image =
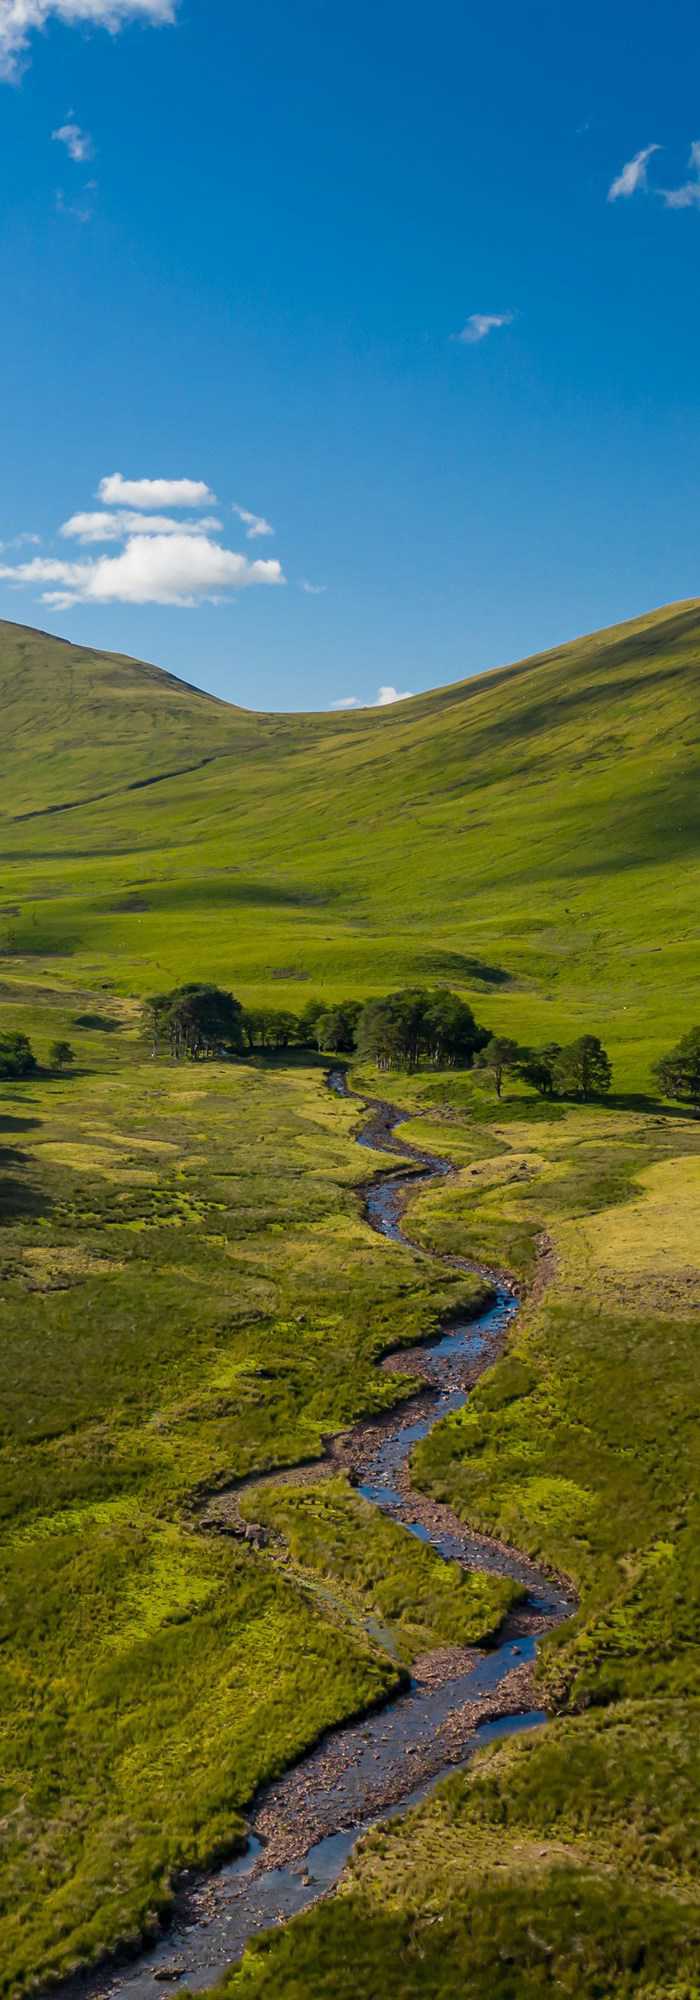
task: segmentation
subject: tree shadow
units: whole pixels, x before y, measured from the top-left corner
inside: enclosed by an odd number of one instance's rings
[[[30,1156],[17,1147],[0,1147],[0,1228],[12,1223],[36,1219],[50,1214],[53,1204],[49,1197],[25,1178],[21,1170],[28,1164]],[[20,1172],[14,1175],[7,1172],[8,1168],[18,1168]]]
[[[290,1047],[286,1049],[265,1049],[257,1048],[244,1056],[243,1060],[252,1066],[267,1069],[326,1071],[330,1068],[347,1068],[354,1059],[350,1054],[336,1056],[309,1048]]]
[[[614,1109],[640,1112],[660,1118],[688,1121],[695,1124],[700,1123],[700,1113],[693,1105],[685,1103],[673,1103],[663,1098],[647,1093],[617,1093],[611,1092],[607,1098],[599,1101]]]
[[[81,1015],[73,1016],[74,1025],[82,1029],[107,1034],[118,1033],[122,1025],[121,1021],[117,1020],[112,1017],[95,1013],[88,1013]]]
[[[32,1117],[18,1117],[4,1113],[0,1117],[0,1132],[22,1132],[39,1128],[43,1122],[40,1118]]]

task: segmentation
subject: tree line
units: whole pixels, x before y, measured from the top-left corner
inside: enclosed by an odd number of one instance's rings
[[[373,1061],[379,1071],[415,1071],[419,1066],[471,1068],[489,1073],[499,1100],[507,1077],[518,1077],[545,1098],[573,1098],[588,1101],[608,1095],[613,1080],[610,1059],[599,1036],[587,1033],[564,1045],[552,1041],[538,1048],[527,1047],[478,1023],[469,1004],[448,988],[409,988],[366,1001],[348,1000],[330,1005],[312,998],[298,1015],[287,1009],[264,1008],[246,1009],[236,997],[212,984],[194,982],[146,1001],[154,1054],[166,1049],[173,1057],[195,1060],[298,1047]],[[693,1029],[655,1065],[652,1075],[662,1094],[700,1109],[700,1027]]]
[[[236,997],[210,983],[192,982],[151,998],[145,1004],[154,1055],[165,1049],[176,1059],[201,1059],[299,1047],[372,1061],[380,1071],[414,1071],[421,1065],[475,1069],[489,1073],[499,1100],[506,1077],[518,1077],[545,1098],[578,1098],[585,1102],[608,1095],[612,1080],[611,1061],[599,1037],[587,1033],[564,1045],[552,1041],[539,1048],[526,1047],[477,1023],[470,1005],[448,988],[409,988],[367,1001],[347,1000],[330,1005],[312,998],[300,1013],[274,1008],[246,1009]],[[662,1095],[700,1111],[700,1026],[693,1028],[653,1066],[652,1077]],[[28,1037],[20,1032],[0,1032],[0,1079],[21,1080],[37,1073],[40,1067]],[[76,1055],[67,1040],[54,1041],[47,1056],[51,1070],[61,1072],[73,1065]]]

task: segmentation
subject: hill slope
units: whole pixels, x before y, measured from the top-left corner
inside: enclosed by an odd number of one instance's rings
[[[496,672],[418,697],[384,711],[259,717],[217,701],[149,666],[76,648],[15,626],[0,626],[0,670],[5,728],[0,763],[4,858],[12,886],[0,941],[9,973],[64,979],[137,991],[194,973],[227,979],[248,997],[298,1005],[302,980],[325,992],[378,990],[389,982],[448,978],[473,993],[494,992],[497,1018],[510,1021],[517,994],[518,1032],[550,1032],[553,1001],[562,1027],[602,1009],[620,1043],[640,1041],[644,1061],[671,992],[679,1026],[700,1014],[697,980],[698,794],[700,604],[673,607]]]

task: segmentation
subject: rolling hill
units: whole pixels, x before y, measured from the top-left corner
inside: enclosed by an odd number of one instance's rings
[[[438,1554],[387,1519],[381,1537],[338,1474],[325,1513],[309,1474],[329,1439],[413,1395],[416,1375],[376,1364],[484,1304],[484,1278],[443,1258],[511,1276],[524,1303],[504,1354],[412,1454],[412,1476],[423,1495],[571,1581],[580,1609],[542,1643],[532,1702],[551,1711],[549,1727],[492,1747],[409,1815],[361,1842],[338,1895],[266,1937],[228,1974],[218,2000],[370,2000],[389,1990],[412,2000],[538,2000],[543,1992],[593,2000],[699,2000],[698,1365],[700,1127],[691,1110],[650,1096],[649,1061],[700,1016],[697,939],[700,604],[686,604],[382,711],[256,717],[147,665],[2,625],[0,1026],[30,1035],[40,1067],[0,1081],[0,1537],[1,2000],[23,2000],[152,1930],[182,1869],[204,1868],[242,1843],[253,1799],[330,1732],[394,1694],[419,1645],[444,1658],[454,1640],[498,1634],[503,1584],[468,1572],[446,1598]],[[408,1119],[405,1136],[455,1166],[452,1179],[413,1195],[409,1242],[378,1238],[359,1199],[372,1156],[356,1146],[357,1106],[325,1088],[323,1057],[308,1049],[220,1062],[152,1061],[137,998],[187,977],[219,978],[249,1004],[379,992],[408,981],[450,981],[489,1024],[529,1041],[600,1031],[614,1060],[614,1094],[597,1102],[541,1099],[518,1077],[498,1097],[485,1072],[430,1068],[380,1079]],[[203,1509],[240,1482],[300,1468],[304,1479],[268,1492],[271,1546],[205,1533]],[[129,1994],[133,1967],[108,1963],[95,1991]],[[354,1066],[357,1092],[376,1095],[374,1067]],[[200,1975],[212,1962],[207,1917]]]
[[[555,1010],[561,1032],[604,1019],[630,1082],[638,1078],[671,1014],[679,1030],[700,1015],[697,966],[700,707],[700,603],[680,604],[503,669],[376,711],[258,716],[216,700],[150,665],[79,648],[18,626],[0,625],[0,680],[4,723],[0,770],[6,898],[0,924],[3,974],[140,993],[189,976],[220,977],[252,1004],[265,998],[296,1007],[310,993],[372,992],[396,983],[451,980],[521,1035],[549,1035]]]

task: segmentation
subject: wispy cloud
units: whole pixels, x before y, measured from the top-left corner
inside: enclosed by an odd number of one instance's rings
[[[72,161],[79,163],[89,162],[94,156],[94,145],[91,135],[82,129],[77,123],[67,122],[53,131],[51,139],[64,145]]]
[[[170,508],[216,506],[216,497],[205,482],[188,479],[144,478],[135,480],[125,479],[120,472],[102,478],[98,490],[98,498],[108,506],[123,506],[151,511]]]
[[[661,148],[656,144],[651,144],[640,150],[630,161],[624,165],[619,174],[610,185],[607,200],[612,203],[620,199],[628,199],[637,192],[648,188],[647,167],[649,159]]]
[[[255,539],[274,535],[274,530],[270,523],[263,517],[256,514],[236,503],[232,503],[234,512],[245,526],[247,539]]]
[[[15,83],[23,72],[32,33],[44,29],[53,19],[67,26],[101,26],[114,35],[126,24],[136,22],[153,26],[172,24],[176,17],[178,0],[0,0],[0,78]]]
[[[326,592],[327,586],[323,584],[315,584],[304,578],[300,582],[300,588],[306,595],[318,596]]]
[[[494,331],[512,324],[515,315],[510,311],[503,313],[473,313],[459,333],[451,336],[456,342],[469,345],[478,345]]]
[[[693,177],[675,189],[662,189],[658,190],[666,207],[673,209],[687,209],[693,207],[700,207],[700,141],[694,141],[691,146],[688,166]]]
[[[180,520],[166,515],[141,513],[124,510],[115,512],[99,511],[76,513],[61,525],[60,533],[63,538],[78,540],[82,544],[102,544],[123,541],[135,533],[169,535],[186,533],[194,536],[220,532],[223,523],[214,516],[206,516],[190,520]]]
[[[255,585],[280,585],[285,581],[279,561],[249,561],[245,556],[216,544],[206,536],[183,533],[171,535],[132,535],[120,555],[75,562],[39,556],[24,564],[0,565],[0,576],[17,585],[39,586],[43,601],[63,610],[81,603],[155,604],[188,607]]]
[[[338,711],[357,709],[365,707],[376,708],[384,707],[411,698],[411,691],[401,692],[391,685],[381,685],[374,702],[365,704],[360,698],[352,695],[340,698],[330,704],[331,710]]]
[[[56,190],[56,213],[65,215],[82,224],[92,222],[95,212],[98,184],[94,179],[86,183],[81,195],[73,198],[67,197],[63,189]]]

